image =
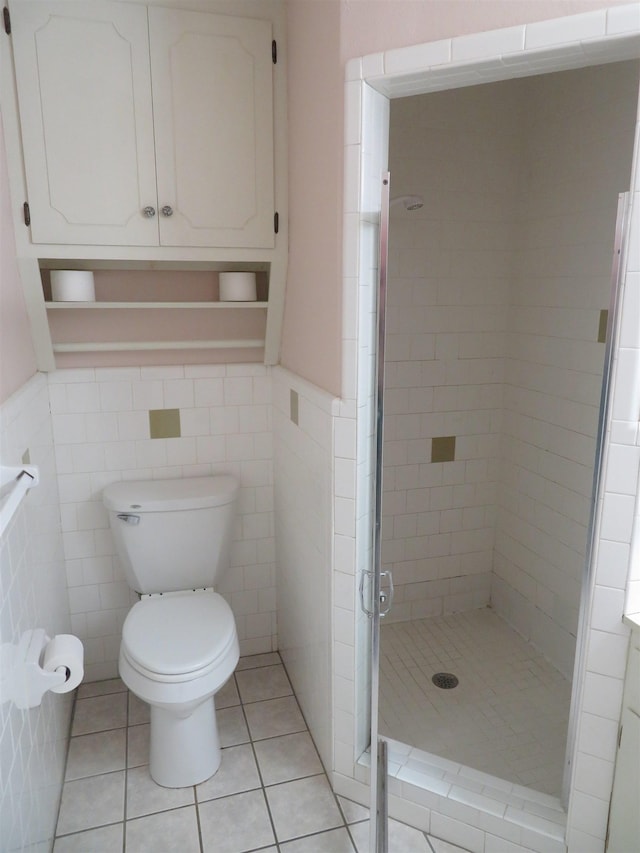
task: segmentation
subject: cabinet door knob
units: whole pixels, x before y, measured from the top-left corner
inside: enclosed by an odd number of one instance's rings
[[[161,211],[163,215],[163,216],[168,217],[172,216],[174,211],[172,207],[168,205],[166,205],[162,207]]]
[[[145,206],[142,211],[143,215],[147,218],[152,218],[155,216],[156,212],[155,208],[152,206]]]

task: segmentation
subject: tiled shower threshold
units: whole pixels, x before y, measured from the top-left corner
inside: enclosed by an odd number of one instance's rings
[[[433,811],[427,829],[452,829],[451,841],[473,848],[471,838],[480,830],[526,849],[551,853],[564,853],[567,816],[559,795],[563,770],[564,738],[559,732],[566,732],[570,687],[561,674],[489,607],[440,617],[384,624],[381,637],[380,732],[389,745],[389,793]],[[456,690],[440,690],[432,684],[432,674],[441,671],[452,671],[461,680]],[[529,734],[524,757],[512,744],[523,739],[524,731]],[[536,782],[547,787],[536,790]]]
[[[390,763],[388,772],[394,777],[437,795],[442,798],[504,821],[520,828],[532,831],[557,842],[560,850],[564,850],[564,839],[566,828],[566,813],[559,798],[544,794],[406,745],[390,739],[389,744]],[[545,850],[550,853],[548,845]]]
[[[540,853],[565,853],[566,814],[560,799],[505,780],[385,737],[388,745],[388,757],[389,795],[404,799],[437,813],[456,823],[497,836],[512,843]],[[361,764],[368,766],[371,758],[367,751],[360,759]],[[439,836],[432,823],[431,832]]]
[[[445,838],[453,844],[471,845],[473,832],[488,833],[522,848],[540,853],[566,853],[565,837],[567,825],[567,815],[559,799],[474,769],[388,738],[382,738],[388,743],[388,789],[390,798],[395,796],[431,811],[430,833],[439,838]],[[358,763],[367,767],[371,764],[368,749],[360,758]],[[393,817],[393,810],[391,806],[388,813]],[[438,814],[438,822],[433,820]]]

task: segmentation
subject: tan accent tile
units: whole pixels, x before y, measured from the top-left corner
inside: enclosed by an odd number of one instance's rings
[[[600,311],[599,318],[599,322],[597,342],[601,343],[606,343],[607,339],[608,310],[604,309]]]
[[[455,436],[448,436],[444,437],[436,437],[432,439],[431,463],[455,461],[455,448],[456,440]]]
[[[150,439],[181,437],[180,414],[180,409],[157,409],[149,411],[149,417]]]

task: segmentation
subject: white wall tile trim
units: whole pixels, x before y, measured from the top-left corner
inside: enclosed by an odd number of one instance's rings
[[[101,494],[107,484],[127,479],[154,479],[234,473],[241,485],[230,567],[218,587],[234,610],[242,654],[269,652],[277,648],[275,600],[275,541],[273,503],[273,449],[271,368],[249,364],[58,370],[48,374],[61,506],[62,528],[73,630],[85,642],[87,679],[96,680],[117,676],[117,660],[122,624],[135,597],[128,588],[115,551]],[[178,438],[150,438],[149,409],[179,409],[181,434]]]
[[[331,766],[333,729],[336,724],[332,687],[332,590],[334,489],[332,472],[334,457],[333,425],[339,412],[339,400],[286,369],[275,367],[273,371],[274,492],[276,514],[277,614],[279,651],[285,663],[299,702],[325,765]],[[340,470],[340,487],[343,493],[349,490],[349,470],[335,461]]]
[[[357,73],[380,92],[390,96],[408,95],[449,88],[454,85],[503,80],[516,75],[580,67],[594,62],[594,57],[604,50],[609,60],[637,57],[639,36],[637,4],[633,3],[586,13],[410,46],[362,57],[359,66],[354,60],[349,68],[349,80],[357,79]]]
[[[361,80],[362,116],[349,116],[349,128],[363,127],[360,143],[345,147],[345,213],[374,212],[379,172],[375,168],[386,156],[368,148],[372,121],[385,140],[384,109],[371,95],[372,90],[390,97],[408,95],[638,57],[640,48],[640,25],[637,2],[592,13],[524,26],[524,47],[513,44],[523,33],[517,28],[408,47],[351,60],[347,68],[347,81]],[[578,700],[578,750],[575,756],[565,839],[547,837],[547,847],[540,846],[538,830],[533,824],[519,826],[520,840],[503,835],[508,821],[491,814],[482,819],[482,829],[444,810],[439,803],[423,806],[432,833],[469,848],[482,850],[495,836],[530,850],[558,851],[601,848],[606,826],[607,791],[590,789],[589,776],[593,715],[586,712],[597,700],[596,680],[606,677],[611,683],[613,700],[598,707],[603,723],[618,726],[622,688],[619,665],[626,655],[616,640],[624,640],[624,630],[612,622],[612,607],[619,608],[618,597],[613,605],[608,594],[598,593],[589,609],[589,625],[611,637],[606,655],[615,677],[591,670],[585,661],[584,685]],[[638,441],[638,405],[628,412],[628,400],[637,400],[637,365],[640,352],[640,324],[626,321],[623,328],[625,352],[618,354],[612,394],[618,405],[608,426],[608,437],[615,436],[616,443],[632,445]],[[637,472],[624,471],[620,477],[605,467],[606,489],[603,493],[601,509],[609,520],[613,540],[598,542],[611,554],[616,550],[616,564],[629,558],[632,522],[638,511],[627,513],[624,525],[613,522],[611,507],[622,498],[637,495]],[[361,767],[348,761],[348,751],[358,754],[358,725],[354,726],[354,741],[334,745],[334,782],[337,791],[367,803],[366,778]],[[374,272],[361,245],[357,285],[361,328],[344,329],[344,337],[359,341],[356,356],[360,370],[365,370],[370,355],[365,334],[369,334],[361,312]],[[352,655],[334,646],[334,657],[344,684],[355,684],[354,718],[359,719],[358,695],[367,682],[361,677],[365,668],[356,651]],[[627,260],[628,273],[625,306],[639,305],[637,273],[640,268],[640,227],[632,230]],[[632,569],[631,582],[627,583],[627,566],[620,564],[615,587],[599,577],[598,586],[621,590],[637,584],[638,592],[633,602],[640,602],[640,567]],[[636,132],[632,193],[632,216],[635,223],[640,216],[638,138]],[[363,494],[369,486],[367,457],[357,456],[357,494]],[[406,788],[394,789],[389,812],[417,796]],[[356,503],[357,536],[368,529],[363,517],[365,507]],[[613,745],[599,758],[610,763],[616,758]],[[360,208],[353,207],[353,188],[359,185]],[[367,239],[367,222],[361,217],[360,241]],[[358,410],[366,414],[367,398],[358,397]],[[344,278],[344,291],[354,287],[354,278]],[[356,608],[353,613],[357,628],[360,619]],[[352,316],[352,306],[345,308],[345,316]]]
[[[17,645],[24,631],[42,627],[49,636],[70,631],[53,440],[47,381],[45,374],[36,374],[0,407],[0,444],[3,465],[21,465],[25,452],[39,469],[40,484],[25,495],[0,542],[0,632],[3,644],[3,669],[7,661],[5,644]],[[7,697],[3,684],[3,700],[0,706],[0,750],[2,757],[2,780],[0,784],[0,821],[3,850],[50,850],[54,833],[66,757],[73,694],[44,693],[41,706],[21,711]]]

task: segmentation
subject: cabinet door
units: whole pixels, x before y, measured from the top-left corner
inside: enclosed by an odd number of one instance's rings
[[[148,8],[153,86],[160,238],[162,246],[274,247],[273,217],[274,213],[271,24],[265,21],[154,7]],[[173,212],[168,216],[160,213],[167,205]]]
[[[158,245],[157,217],[145,218],[142,209],[148,205],[156,207],[154,151],[146,8],[125,3],[79,2],[23,2],[11,4],[12,32],[33,242],[42,243],[129,245]]]

